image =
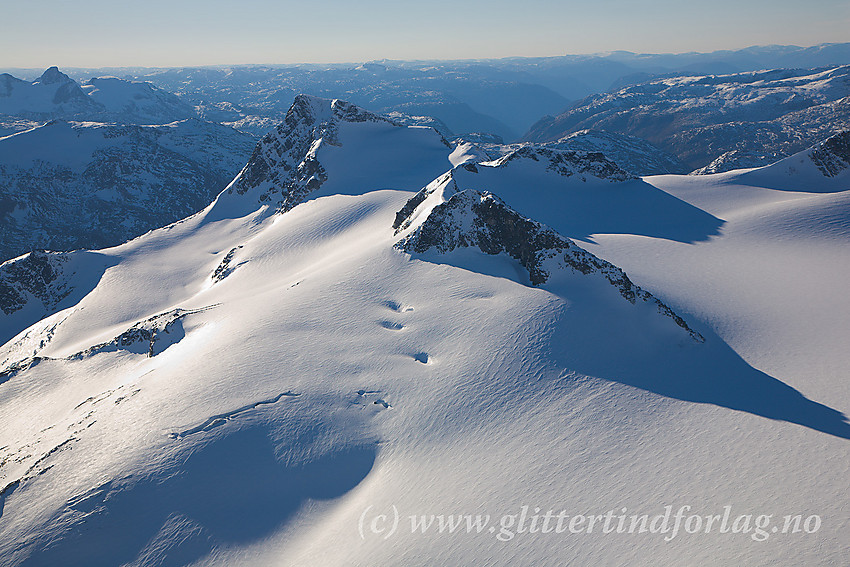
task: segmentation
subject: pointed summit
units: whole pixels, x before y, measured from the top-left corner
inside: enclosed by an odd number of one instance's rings
[[[52,66],[45,71],[35,82],[43,84],[53,84],[70,82],[74,82],[69,76],[61,72],[56,66]]]
[[[432,179],[451,167],[448,157],[452,149],[439,133],[429,128],[407,127],[347,102],[336,99],[330,100],[303,94],[296,96],[284,120],[258,143],[249,161],[216,206],[223,214],[246,214],[255,210],[258,204],[269,207],[269,212],[286,212],[307,199],[330,194],[359,194],[380,189],[397,189],[415,191],[421,188],[422,179]]]

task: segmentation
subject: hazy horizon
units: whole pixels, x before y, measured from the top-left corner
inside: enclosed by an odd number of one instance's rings
[[[621,0],[606,0],[587,5],[582,3],[529,0],[520,7],[505,0],[470,0],[461,4],[440,0],[412,5],[366,0],[354,8],[340,0],[328,0],[319,6],[296,2],[210,0],[173,3],[157,0],[131,6],[96,0],[73,3],[47,0],[39,3],[19,3],[7,8],[7,28],[0,38],[0,67],[7,69],[34,69],[52,66],[80,68],[247,65],[340,64],[379,60],[457,60],[552,56],[626,51],[652,54],[705,52],[771,45],[809,46],[850,41],[850,4],[840,0],[818,0],[804,5],[789,0],[741,2],[726,0],[683,7],[673,0],[657,0],[639,5]]]
[[[822,46],[848,44],[850,40],[846,42],[828,42],[808,45],[788,44],[771,44],[751,45],[710,51],[644,52],[625,50],[615,50],[580,53],[570,53],[539,55],[509,55],[501,57],[408,59],[379,58],[381,59],[319,62],[308,61],[282,62],[259,61],[234,63],[216,63],[191,65],[116,65],[91,66],[47,64],[42,66],[0,66],[0,72],[20,72],[26,75],[18,78],[35,79],[48,68],[56,67],[62,70],[73,71],[135,69],[217,68],[266,66],[270,67],[323,66],[337,66],[341,67],[371,63],[392,62],[414,63],[419,62],[472,62],[501,61],[515,59],[540,59],[560,57],[605,56],[617,53],[630,53],[635,55],[654,56],[701,54],[732,52],[750,49],[760,49],[774,47],[785,47],[807,49]]]

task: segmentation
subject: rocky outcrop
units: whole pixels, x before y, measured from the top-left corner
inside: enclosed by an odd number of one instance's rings
[[[339,122],[380,122],[396,125],[392,121],[341,100],[330,101],[306,95],[299,95],[295,99],[283,122],[257,144],[251,157],[238,178],[228,191],[242,195],[252,190],[259,190],[259,202],[273,204],[278,212],[286,212],[303,201],[327,180],[327,173],[317,157],[317,152],[322,145],[339,146],[338,129]]]
[[[94,345],[84,350],[59,359],[42,356],[31,356],[13,361],[0,368],[0,385],[20,373],[45,361],[57,360],[78,361],[101,353],[121,351],[137,354],[142,354],[150,358],[156,356],[172,345],[177,343],[185,337],[183,320],[186,316],[205,311],[213,307],[190,310],[179,308],[159,314],[138,322],[122,333],[109,341]]]
[[[850,167],[850,130],[847,130],[831,137],[813,147],[809,153],[809,157],[825,177],[835,177]]]
[[[91,347],[66,359],[71,360],[77,360],[103,352],[123,350],[152,357],[181,340],[185,335],[182,325],[183,317],[205,310],[189,310],[178,308],[138,322],[112,340]]]
[[[742,150],[736,149],[724,153],[719,156],[708,165],[693,171],[689,175],[705,175],[725,172],[740,169],[746,169],[760,167],[774,162],[782,158],[777,155],[768,155],[762,152],[753,153]]]
[[[525,160],[545,163],[547,170],[551,171],[565,177],[578,176],[585,180],[587,176],[610,181],[624,181],[637,178],[634,175],[623,169],[603,154],[599,152],[586,152],[560,149],[544,146],[524,145],[489,164],[493,167],[505,167],[514,162]]]
[[[25,307],[31,297],[35,297],[49,310],[53,308],[73,291],[69,284],[64,269],[68,259],[65,254],[35,251],[0,265],[0,310],[9,315]]]
[[[421,254],[430,251],[445,254],[460,248],[476,248],[489,255],[505,254],[517,261],[528,273],[530,283],[535,286],[546,284],[555,270],[568,270],[585,275],[597,274],[617,289],[622,297],[633,304],[639,301],[654,305],[658,312],[670,318],[696,341],[702,342],[704,338],[662,302],[632,282],[621,269],[597,257],[540,223],[524,217],[509,207],[495,195],[470,189],[460,190],[447,176],[414,196],[397,215],[394,225],[397,233],[414,228],[395,245],[398,249],[413,254]],[[415,213],[425,202],[435,199],[438,190],[442,190],[442,202],[434,206],[423,220],[416,218]]]
[[[217,284],[228,276],[238,267],[231,264],[237,251],[243,247],[240,244],[239,246],[232,248],[224,257],[211,276],[212,281]]]

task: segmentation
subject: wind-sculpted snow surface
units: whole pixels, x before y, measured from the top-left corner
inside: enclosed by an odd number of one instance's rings
[[[7,261],[0,274],[26,304],[0,320],[6,341],[0,352],[0,563],[10,566],[289,565],[548,565],[572,556],[580,564],[668,564],[817,563],[841,564],[846,555],[844,484],[850,455],[845,382],[848,307],[841,293],[801,294],[806,285],[839,291],[846,287],[846,234],[810,221],[849,204],[845,193],[795,193],[744,184],[743,175],[669,176],[639,180],[592,152],[511,148],[490,160],[465,143],[449,149],[432,129],[397,126],[343,103],[299,97],[288,123],[258,147],[255,161],[204,211],[109,250]],[[580,535],[517,531],[509,542],[495,537],[521,510],[576,514],[664,514],[664,506],[691,506],[693,514],[774,514],[821,518],[817,533],[777,534],[759,542],[749,533],[678,533],[618,533],[597,529]],[[427,533],[411,528],[410,518],[461,511],[490,516],[492,522],[476,533]],[[799,274],[790,294],[775,271]],[[770,342],[777,332],[796,340]]]

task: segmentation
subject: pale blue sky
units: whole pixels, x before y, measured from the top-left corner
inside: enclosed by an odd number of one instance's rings
[[[303,2],[260,0],[150,0],[130,2],[115,0],[0,0],[3,28],[0,34],[0,68],[61,66],[88,67],[111,66],[171,66],[252,63],[351,62],[379,59],[450,59],[553,55],[621,50],[640,52],[681,52],[739,48],[753,45],[784,44],[806,45],[850,41],[850,0],[717,0],[702,2],[667,0],[640,1],[618,0],[435,0],[416,2],[374,0]]]

